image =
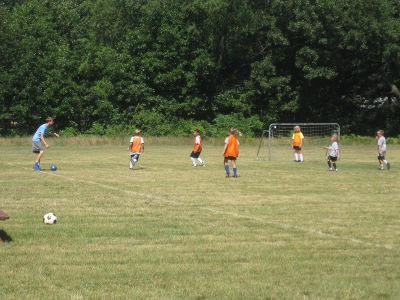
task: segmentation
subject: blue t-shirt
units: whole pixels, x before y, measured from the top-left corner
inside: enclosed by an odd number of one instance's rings
[[[41,134],[42,132],[44,136],[48,134],[49,129],[46,123],[42,125],[41,125],[37,130],[34,135],[32,139],[33,142],[37,142],[41,141]]]

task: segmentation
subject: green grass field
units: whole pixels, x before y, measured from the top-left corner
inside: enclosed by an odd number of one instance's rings
[[[342,154],[338,173],[327,172],[324,150],[310,158],[304,148],[305,164],[288,161],[266,162],[256,160],[257,142],[242,145],[238,162],[240,178],[225,178],[222,157],[223,143],[205,144],[202,155],[207,167],[192,168],[190,160],[191,142],[182,141],[179,145],[162,145],[161,140],[148,138],[145,151],[134,171],[128,169],[129,157],[126,143],[91,143],[84,140],[71,143],[53,140],[42,161],[43,173],[32,171],[35,155],[31,153],[29,139],[24,143],[0,142],[0,208],[10,215],[10,219],[0,223],[0,233],[12,240],[0,245],[0,299],[400,299],[400,145],[388,145],[388,158],[392,164],[392,170],[377,171],[376,146],[366,145],[352,146],[342,145]],[[58,217],[57,225],[43,225],[42,218],[46,212],[55,212]],[[52,163],[60,168],[55,172],[48,171]]]

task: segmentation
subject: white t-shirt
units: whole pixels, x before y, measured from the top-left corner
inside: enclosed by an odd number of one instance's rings
[[[329,155],[332,157],[334,157],[338,156],[338,151],[339,149],[338,144],[336,141],[332,143],[330,147],[330,151]]]
[[[378,140],[378,152],[379,150],[379,146],[381,146],[381,150],[382,152],[386,152],[386,140],[384,136],[381,136]]]

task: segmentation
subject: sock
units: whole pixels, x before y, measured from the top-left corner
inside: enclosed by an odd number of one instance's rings
[[[233,168],[233,172],[234,176],[237,176],[237,168]]]
[[[336,163],[333,163],[333,166],[336,171],[337,167],[336,169]]]
[[[191,156],[192,165],[195,166],[196,166],[196,163],[194,158],[192,157]]]
[[[387,160],[384,160],[384,163],[387,164],[388,163]]]
[[[383,164],[380,164],[381,169],[383,169]]]
[[[204,162],[199,156],[198,161],[202,164],[204,164]]]
[[[300,154],[299,153],[300,161],[303,162],[303,156],[304,155]]]
[[[329,168],[331,168],[331,162],[329,160],[328,163]]]
[[[227,165],[225,165],[225,169],[227,174],[229,174],[230,173],[229,166]]]
[[[298,161],[299,160],[299,156],[296,152],[295,154],[295,160]]]

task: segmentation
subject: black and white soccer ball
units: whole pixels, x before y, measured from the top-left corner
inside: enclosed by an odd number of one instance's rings
[[[53,213],[51,212],[49,213],[48,213],[44,215],[43,220],[44,224],[49,224],[51,225],[56,224],[57,220],[57,216]]]

